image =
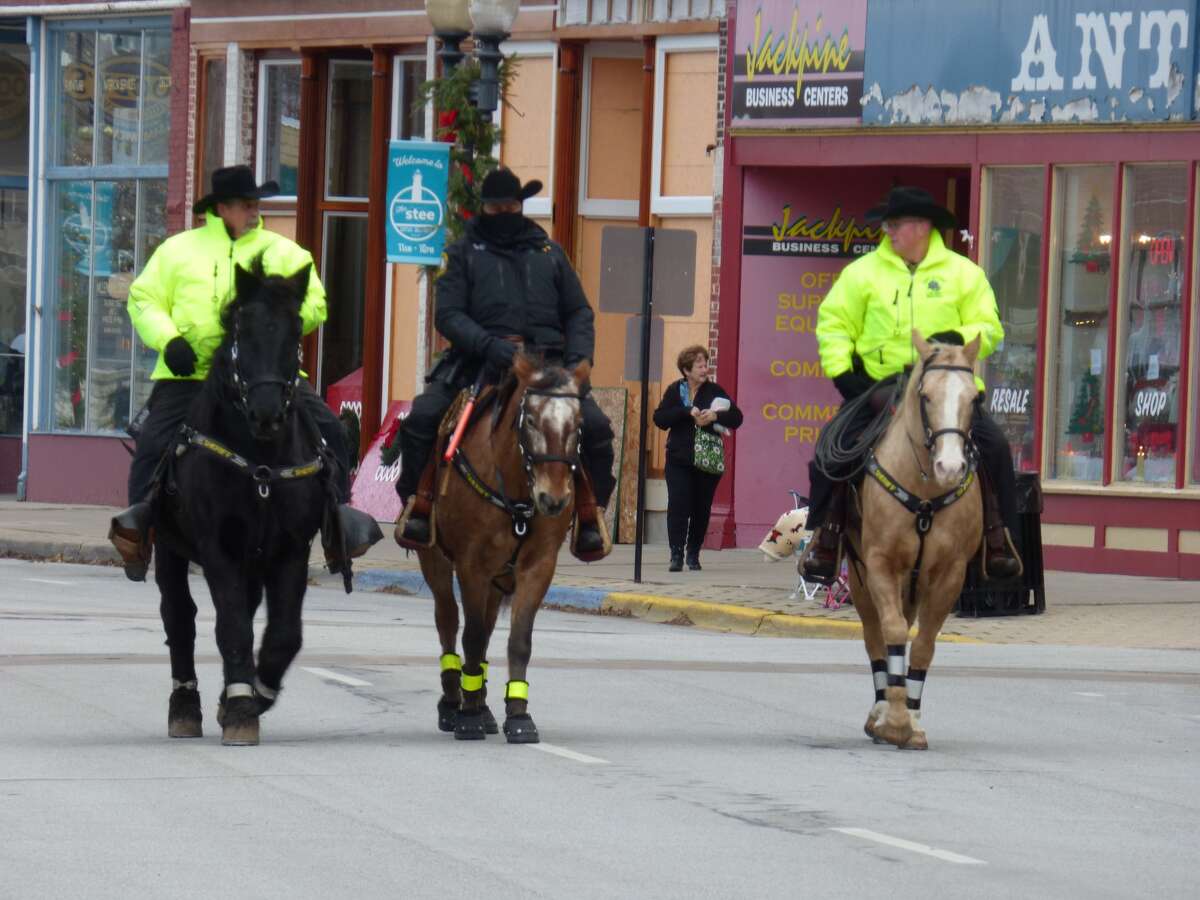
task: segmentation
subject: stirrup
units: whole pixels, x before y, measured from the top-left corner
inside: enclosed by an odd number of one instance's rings
[[[432,508],[429,514],[429,539],[427,543],[416,542],[405,536],[405,528],[413,514],[418,497],[415,493],[408,500],[401,516],[397,522],[394,531],[394,538],[397,544],[405,549],[418,551],[428,549],[434,546],[436,542],[436,519]]]
[[[580,535],[584,528],[577,513],[572,533],[571,552],[576,558],[587,563],[600,561],[607,557],[612,551],[612,540],[608,530],[604,515],[604,508],[597,505],[595,509],[595,520],[589,523],[600,536],[601,544],[600,548],[584,549],[579,547]]]
[[[798,564],[798,573],[807,581],[823,585],[827,587],[835,583],[840,572],[844,546],[844,532],[830,532],[836,534],[837,544],[834,553],[832,566],[827,572],[824,566],[810,570],[810,563],[814,562],[824,528],[822,526],[809,542]]]
[[[1022,577],[1024,573],[1023,560],[1017,551],[1007,528],[1003,526],[997,526],[1002,530],[1004,543],[1008,555],[996,557],[1002,560],[1010,560],[1016,563],[1016,572],[1008,575],[992,576],[988,570],[988,560],[989,552],[987,531],[983,534],[981,551],[979,555],[980,561],[980,573],[982,580],[1009,580]]]
[[[132,581],[141,582],[146,580],[153,547],[152,511],[149,503],[143,501],[132,506],[111,519],[108,538],[121,556],[126,576]]]
[[[347,555],[351,558],[361,557],[376,543],[382,539],[383,535],[381,530],[373,517],[346,504],[339,504],[337,509]]]

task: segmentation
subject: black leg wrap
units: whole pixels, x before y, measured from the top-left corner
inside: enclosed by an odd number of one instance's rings
[[[885,693],[887,678],[887,664],[885,660],[871,660],[871,667],[875,693],[875,701],[880,702],[885,700]]]
[[[917,669],[910,667],[907,674],[909,695],[907,701],[907,708],[910,710],[919,711],[921,707],[921,696],[925,679],[928,670]]]
[[[904,687],[906,682],[903,674],[906,645],[887,645],[888,655],[888,672],[887,683],[888,687]]]

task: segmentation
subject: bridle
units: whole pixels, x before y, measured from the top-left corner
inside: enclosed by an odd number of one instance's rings
[[[241,374],[239,362],[239,334],[240,326],[238,317],[234,315],[233,338],[230,351],[232,380],[238,395],[236,405],[243,414],[247,414],[249,394],[256,388],[271,385],[279,385],[283,387],[284,400],[283,411],[285,416],[290,410],[300,378],[300,370],[303,354],[303,343],[298,341],[296,363],[289,377],[285,377],[275,374],[259,376],[251,379],[245,379]]]
[[[928,414],[926,398],[922,390],[925,376],[929,371],[938,370],[963,372],[974,378],[974,368],[966,366],[930,363],[923,366],[920,378],[917,385],[917,391],[919,402],[919,408],[925,439],[924,445],[931,454],[938,438],[944,435],[956,435],[962,438],[965,446],[970,446],[971,440],[970,432],[959,428],[946,428],[933,430]]]
[[[573,475],[580,465],[579,448],[580,441],[577,436],[574,450],[570,456],[534,453],[527,446],[527,436],[525,425],[527,414],[527,400],[530,395],[572,400],[578,403],[581,399],[580,394],[527,387],[522,394],[514,424],[518,439],[518,447],[531,492],[534,479],[533,469],[535,465],[550,463],[561,463],[568,466]],[[583,430],[581,422],[579,431]]]

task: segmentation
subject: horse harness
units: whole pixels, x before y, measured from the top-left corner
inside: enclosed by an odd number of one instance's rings
[[[229,464],[251,478],[261,499],[265,500],[270,497],[272,483],[294,480],[316,476],[329,468],[328,457],[330,453],[322,437],[318,457],[300,465],[274,467],[256,465],[217,440],[208,436],[185,424],[181,426],[175,452],[175,458],[181,457],[193,448],[200,449]]]
[[[974,482],[978,461],[978,454],[969,432],[956,428],[933,430],[928,415],[925,398],[919,381],[917,389],[922,424],[925,434],[924,446],[931,454],[938,437],[952,433],[963,438],[966,454],[966,470],[958,485],[949,491],[936,497],[927,499],[919,498],[903,488],[899,483],[879,462],[873,448],[868,454],[865,465],[866,472],[891,496],[915,516],[914,524],[918,537],[918,553],[910,577],[910,601],[916,603],[916,590],[922,563],[925,539],[932,526],[934,515],[948,507],[965,495]],[[922,367],[921,381],[929,370],[959,371],[974,376],[972,367],[938,364],[934,363]],[[925,474],[918,460],[918,468]]]
[[[234,339],[231,345],[230,354],[233,382],[238,394],[237,404],[244,413],[247,409],[247,405],[250,392],[257,387],[276,384],[283,386],[284,402],[283,410],[285,415],[290,410],[296,389],[301,378],[301,367],[303,355],[303,343],[298,343],[296,363],[290,378],[274,375],[259,376],[248,381],[242,377],[238,363],[239,357],[239,326],[235,316],[234,323]]]
[[[509,564],[510,569],[514,563],[524,539],[528,533],[529,523],[536,511],[532,500],[513,500],[508,497],[502,473],[496,467],[495,472],[499,485],[499,490],[491,488],[476,471],[460,448],[454,452],[453,463],[455,468],[463,478],[482,498],[507,513],[511,517],[513,535],[518,539],[518,545]],[[580,465],[577,443],[575,452],[570,456],[534,453],[527,447],[524,426],[527,412],[526,401],[530,395],[579,400],[580,394],[535,388],[526,388],[523,393],[513,427],[517,434],[517,442],[531,495],[533,487],[533,466],[553,462],[566,464],[574,474]],[[493,408],[493,428],[499,417],[502,404],[497,401]]]

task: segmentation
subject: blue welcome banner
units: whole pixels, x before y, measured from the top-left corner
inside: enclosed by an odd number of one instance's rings
[[[416,141],[391,141],[389,145],[386,238],[387,258],[389,262],[439,266],[445,237],[450,144]]]

